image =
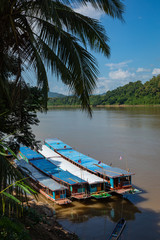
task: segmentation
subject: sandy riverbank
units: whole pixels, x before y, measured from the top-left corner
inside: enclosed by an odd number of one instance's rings
[[[99,105],[93,106],[91,105],[92,108],[127,108],[127,107],[132,108],[143,107],[148,108],[152,107],[150,108],[155,107],[160,107],[160,104],[154,105],[127,105],[123,104],[125,105]],[[56,105],[56,106],[54,105],[52,106],[48,106],[48,109],[61,108],[81,108],[81,105]]]

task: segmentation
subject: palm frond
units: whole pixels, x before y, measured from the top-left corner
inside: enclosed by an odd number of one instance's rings
[[[75,41],[77,40],[67,33],[63,31],[61,31],[58,48],[57,54],[54,54],[54,50],[53,52],[46,43],[39,38],[38,44],[41,50],[41,55],[45,62],[50,64],[52,68],[52,71],[58,75],[60,75],[61,79],[65,84],[69,85],[70,89],[79,97],[82,104],[82,107],[90,112],[89,101],[89,94],[91,94],[96,85],[95,81],[97,76],[98,68],[97,70],[96,63],[94,57],[90,54]],[[86,101],[83,100],[86,96]],[[85,93],[88,92],[88,94]]]
[[[123,21],[124,5],[121,0],[73,0],[70,2],[67,1],[69,0],[62,0],[64,3],[71,4],[71,3],[79,5],[79,4],[86,5],[88,4],[86,3],[90,3],[95,9],[99,9],[103,11],[108,15],[114,18],[117,18]]]
[[[104,28],[100,23],[98,20],[90,18],[76,12],[72,9],[58,2],[52,2],[52,6],[53,4],[55,9],[64,29],[67,29],[67,32],[71,32],[73,35],[78,36],[79,40],[86,46],[86,41],[92,49],[102,53],[108,57],[110,55],[110,51],[109,47],[106,42],[108,41],[108,37],[107,36]],[[57,25],[53,14],[52,20],[55,25]]]
[[[62,72],[68,73],[65,78],[63,77],[62,81],[70,86],[80,98],[84,109],[88,109],[88,97],[96,85],[97,74],[98,74],[96,61],[92,55],[87,52],[87,45],[93,50],[101,53],[108,57],[110,56],[110,49],[107,43],[108,39],[104,28],[99,21],[80,14],[75,12],[73,8],[73,3],[87,5],[89,2],[94,8],[103,10],[105,13],[114,18],[123,19],[124,6],[121,0],[63,0],[59,1],[49,0],[29,0],[25,1],[19,0],[12,0],[10,1],[1,1],[0,8],[0,22],[3,22],[0,32],[0,40],[8,56],[10,55],[16,59],[17,66],[14,75],[17,82],[21,79],[22,72],[25,68],[27,63],[29,69],[34,66],[37,76],[37,82],[39,87],[43,89],[46,104],[47,102],[48,81],[44,61],[48,63],[48,67],[54,68],[54,71],[59,78],[65,75]],[[40,38],[53,52],[52,57],[47,61],[46,57],[48,53],[44,54],[44,47],[42,52],[37,43],[40,42]],[[53,64],[54,59],[56,59],[57,63]],[[6,72],[4,64],[2,69]],[[64,71],[64,67],[66,64],[66,71]],[[89,65],[84,67],[84,63]],[[7,71],[13,72],[9,68]],[[0,84],[4,81],[0,79]],[[75,65],[78,64],[76,70]],[[56,70],[56,66],[58,66],[58,70]],[[61,66],[63,70],[59,70]],[[84,86],[83,93],[81,92]],[[86,101],[83,100],[86,96]],[[80,82],[75,83],[76,80]],[[85,108],[84,104],[87,104]],[[74,60],[76,64],[73,63]]]
[[[17,198],[11,194],[6,192],[4,192],[0,193],[6,196],[6,197],[10,199],[19,204],[21,204],[21,201]],[[4,211],[4,210],[3,209],[3,211]]]
[[[58,30],[60,33],[62,29],[67,29],[67,32],[69,32],[73,34],[73,36],[77,36],[77,42],[81,41],[84,46],[86,47],[88,43],[91,48],[95,51],[100,52],[109,57],[110,53],[110,49],[107,43],[108,39],[107,35],[106,35],[104,27],[100,24],[98,20],[92,19],[81,14],[74,12],[72,9],[60,4],[59,5],[55,4],[55,9],[60,20],[62,24],[63,28],[59,28],[56,21],[55,20],[53,16],[51,20],[53,24],[39,17],[35,16],[28,16],[27,14],[27,17],[32,18],[34,18],[37,23],[37,26],[40,32],[39,36],[44,40],[48,41],[48,44],[53,44],[52,42],[53,38],[58,36]],[[54,49],[58,46],[54,45]],[[58,39],[55,44],[57,43],[58,45]],[[56,31],[55,33],[55,29],[56,27]]]
[[[21,209],[22,206],[24,201],[28,201],[28,198],[26,194],[32,194],[36,196],[36,192],[31,188],[27,182],[23,182],[29,177],[23,177],[19,171],[13,167],[13,166],[6,157],[5,157],[0,154],[0,201],[2,201],[2,209],[3,213],[8,212],[9,212],[10,215],[10,208],[17,209]],[[0,205],[0,210],[1,208],[1,203]]]
[[[74,6],[72,5],[86,5],[89,3],[96,9],[100,9],[106,13],[108,15],[114,18],[119,18],[117,19],[123,20],[123,15],[125,7],[124,6],[123,2],[120,0],[70,0],[59,0],[61,1],[57,1],[56,2],[60,3],[59,2],[69,6],[72,7]],[[32,1],[32,10],[33,9],[37,8],[37,14],[41,11],[43,12],[43,16],[47,17],[45,18],[49,17],[53,10],[52,9],[52,3],[55,2],[55,1],[49,0],[44,0],[46,1],[40,0],[35,0],[37,1]],[[30,4],[31,2],[30,0],[28,4]]]

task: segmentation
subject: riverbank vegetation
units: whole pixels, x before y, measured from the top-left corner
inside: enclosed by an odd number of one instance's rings
[[[123,86],[111,91],[109,91],[102,95],[94,95],[90,96],[90,102],[92,106],[96,106],[115,105],[153,105],[160,104],[160,75],[156,76],[158,77],[154,77],[149,81],[148,81],[143,84],[141,81],[131,82]],[[79,97],[71,96],[67,96],[69,97],[59,98],[49,98],[48,105],[48,107],[55,106],[80,106],[80,102],[78,98]]]

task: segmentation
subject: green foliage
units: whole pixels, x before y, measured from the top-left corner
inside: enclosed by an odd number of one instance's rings
[[[90,96],[90,102],[93,107],[99,105],[145,105],[160,104],[160,75],[156,76],[158,77],[154,77],[149,81],[143,84],[142,83],[141,81],[131,82],[130,83],[116,89],[112,91],[108,91],[106,94],[102,95],[94,95]],[[48,106],[73,105],[79,105],[80,103],[77,97],[66,97],[64,98],[55,98],[49,99],[48,104]]]
[[[23,209],[23,202],[28,200],[27,199],[27,194],[36,194],[36,192],[25,182],[28,177],[27,178],[22,176],[20,172],[12,165],[8,158],[8,154],[5,152],[9,151],[15,159],[17,157],[14,153],[6,144],[7,143],[3,143],[3,140],[0,140],[0,212],[9,216],[13,215],[13,216],[17,215],[17,217],[22,215]]]
[[[39,121],[37,117],[37,112],[42,110],[42,92],[35,87],[30,87],[22,81],[18,85],[13,82],[8,84],[8,92],[13,102],[10,103],[6,94],[6,92],[1,89],[0,102],[0,137],[1,139],[7,136],[7,137],[4,141],[9,146],[16,152],[20,144],[24,144],[24,145],[32,147],[37,146],[38,148],[38,143],[35,139],[31,126],[33,125],[38,125]]]
[[[17,83],[23,79],[26,80],[26,76],[22,73],[30,70],[34,70],[37,77],[37,85],[43,90],[43,102],[47,105],[48,83],[46,65],[58,77],[78,96],[83,108],[90,112],[89,97],[96,85],[98,70],[96,60],[87,50],[88,47],[94,51],[99,52],[108,57],[110,54],[110,49],[107,43],[108,39],[104,28],[99,21],[80,14],[74,11],[73,5],[76,3],[86,5],[89,1],[94,8],[103,10],[109,16],[123,20],[124,4],[119,0],[74,0],[70,1],[40,0],[30,1],[16,0],[4,1],[0,1],[0,41],[1,45],[0,50],[0,87],[7,91],[8,80],[12,80]]]
[[[56,106],[71,105],[80,105],[80,101],[77,97],[73,96],[68,97],[70,96],[66,97],[60,98],[49,98],[48,103],[48,107],[52,106]]]
[[[0,239],[3,240],[31,240],[31,239],[28,233],[25,229],[23,225],[18,221],[15,219],[10,219],[4,216],[0,218]]]
[[[27,194],[35,194],[35,191],[31,189],[27,182],[25,182],[26,178],[23,177],[13,166],[7,158],[1,155],[0,156],[0,211],[4,214],[5,214],[9,216],[13,215],[18,217],[22,215],[23,209],[23,202],[28,200],[27,199]]]

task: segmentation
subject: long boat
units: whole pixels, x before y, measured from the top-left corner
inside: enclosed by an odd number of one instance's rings
[[[131,178],[134,173],[119,168],[113,167],[110,166],[100,161],[98,161],[77,151],[73,149],[72,148],[72,147],[66,144],[60,140],[56,138],[52,138],[54,139],[46,139],[44,142],[46,146],[53,150],[61,156],[70,162],[81,168],[102,178],[107,181],[108,185],[108,189],[113,191],[114,192],[122,194],[130,191],[133,189],[132,184],[132,180]]]
[[[66,170],[65,171],[58,166],[57,166],[53,164],[45,158],[39,153],[24,146],[21,146],[20,149],[19,153],[20,157],[27,161],[30,164],[39,171],[49,177],[53,179],[60,184],[61,184],[67,187],[66,195],[67,197],[71,197],[79,199],[83,199],[88,197],[87,192],[87,182],[79,177],[78,177]]]
[[[45,145],[42,145],[42,149],[37,151],[44,156],[47,160],[63,170],[66,171],[66,170],[85,181],[88,183],[88,187],[87,192],[88,192],[87,197],[89,197],[89,196],[97,199],[102,198],[106,198],[111,196],[106,190],[108,184],[107,181],[99,177],[94,174],[87,171],[66,160],[66,159],[62,157],[57,153],[52,150]]]
[[[66,197],[66,193],[67,187],[64,186],[58,183],[52,179],[40,172],[35,168],[24,160],[22,159],[18,160],[14,160],[16,165],[20,170],[24,174],[29,177],[30,182],[33,187],[39,192],[47,198],[52,201],[60,205],[65,204],[71,203],[71,200],[67,198]]]
[[[126,224],[126,220],[123,218],[121,218],[116,225],[112,233],[108,239],[109,240],[118,240],[121,235],[124,228]]]

